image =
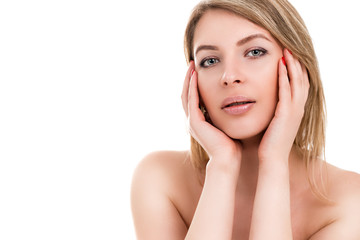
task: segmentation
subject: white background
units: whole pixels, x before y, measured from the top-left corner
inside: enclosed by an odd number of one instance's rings
[[[131,178],[134,168],[144,155],[155,150],[183,150],[188,148],[189,140],[180,98],[184,76],[187,68],[183,52],[183,33],[191,9],[198,1],[194,0],[180,1],[156,0],[122,1],[99,0],[25,1],[13,0],[0,2],[0,239],[135,239],[132,222],[129,197]],[[360,161],[358,150],[360,130],[359,97],[360,39],[358,6],[354,0],[332,1],[291,0],[306,22],[314,41],[319,60],[328,107],[327,157],[328,162],[349,170],[360,172]]]

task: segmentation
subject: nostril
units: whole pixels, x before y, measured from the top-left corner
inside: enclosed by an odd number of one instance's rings
[[[240,80],[235,80],[234,83],[240,83]]]

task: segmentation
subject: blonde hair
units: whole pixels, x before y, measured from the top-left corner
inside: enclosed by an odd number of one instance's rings
[[[294,141],[294,146],[298,152],[302,154],[308,174],[308,179],[313,193],[321,199],[327,200],[321,168],[317,168],[320,170],[320,185],[316,178],[315,172],[317,164],[323,159],[325,160],[325,129],[326,113],[325,100],[317,60],[311,38],[304,22],[294,7],[286,0],[205,0],[196,5],[190,17],[185,33],[184,42],[185,54],[187,62],[194,60],[193,51],[193,43],[194,33],[198,22],[205,12],[212,9],[219,9],[228,11],[247,19],[265,29],[277,40],[282,47],[289,49],[307,69],[309,78],[310,86],[308,98],[305,107],[304,115],[296,137]],[[204,170],[209,158],[206,152],[195,139],[191,136],[191,160],[194,166],[200,169]]]

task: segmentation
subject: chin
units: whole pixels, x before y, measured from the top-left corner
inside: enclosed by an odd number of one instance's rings
[[[253,131],[245,130],[241,131],[237,130],[238,131],[223,131],[226,135],[233,139],[238,140],[245,141],[243,140],[248,140],[260,137],[262,137],[265,131],[265,129],[261,129],[263,130]]]
[[[233,139],[240,140],[248,140],[260,137],[262,137],[268,126],[269,126],[270,122],[264,119],[264,121],[259,121],[261,119],[258,119],[258,121],[242,121],[238,122],[239,121],[221,122],[223,123],[218,125],[216,124],[213,125],[223,132],[228,136]]]

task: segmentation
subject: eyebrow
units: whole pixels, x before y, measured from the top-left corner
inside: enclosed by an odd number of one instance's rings
[[[236,43],[236,46],[239,46],[244,45],[244,44],[257,38],[261,38],[266,40],[270,42],[272,41],[264,35],[262,34],[252,34],[240,40]],[[199,51],[204,50],[218,50],[220,49],[216,46],[212,45],[201,45],[196,49],[195,56]]]

